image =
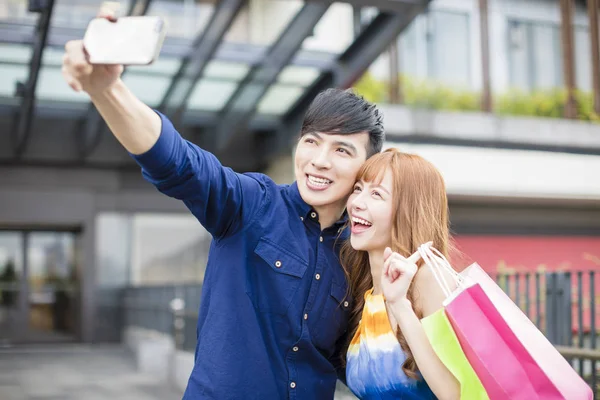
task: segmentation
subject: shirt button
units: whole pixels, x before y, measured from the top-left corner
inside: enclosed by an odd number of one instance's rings
[[[318,280],[319,280],[321,276],[319,276],[321,275],[317,273],[315,276],[315,279]]]
[[[295,352],[296,352],[300,349],[296,346],[294,346],[292,350]]]
[[[347,301],[346,301],[342,304],[344,304],[344,307],[348,307],[349,306],[349,302]]]
[[[319,242],[323,242],[323,240],[324,240],[322,236],[321,236],[319,240],[321,241]]]
[[[316,218],[317,215],[316,212],[312,211],[314,212],[311,212],[310,216],[312,217],[310,218],[314,218],[312,219]]]
[[[304,219],[301,215],[300,218],[302,222]]]
[[[275,263],[275,266],[278,268],[280,268],[282,265],[281,261],[277,260]]]
[[[304,316],[304,320],[307,320],[308,318],[308,314],[305,313]]]
[[[290,386],[292,389],[296,387],[296,383],[295,382],[291,382],[290,385]]]

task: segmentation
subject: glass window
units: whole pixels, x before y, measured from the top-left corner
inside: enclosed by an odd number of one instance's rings
[[[284,84],[300,85],[305,87],[311,85],[320,75],[320,70],[310,67],[292,66],[284,67],[278,77],[278,82]]]
[[[466,86],[470,84],[470,52],[469,15],[465,13],[438,11],[431,11],[428,16],[427,46],[428,52],[428,66],[429,76],[444,83]]]
[[[103,288],[124,286],[130,283],[131,275],[131,265],[132,221],[131,216],[126,214],[104,212],[99,214],[96,219],[96,274],[96,282],[98,286]]]
[[[2,0],[0,3],[0,21],[7,21],[11,23],[23,23],[34,24],[37,19],[37,15],[32,13],[28,13],[27,7],[28,0]]]
[[[562,74],[560,39],[560,30],[557,24],[510,20],[508,27],[508,53],[510,77],[510,84],[515,87],[528,90],[535,89],[547,89],[561,86],[563,81]]]
[[[576,80],[577,87],[585,91],[592,91],[592,73],[591,68],[592,64],[591,55],[591,48],[589,31],[587,27],[577,26],[575,28],[575,58]]]
[[[302,45],[303,49],[320,51],[339,54],[345,51],[350,45],[354,38],[354,27],[353,23],[354,17],[354,12],[353,8],[350,4],[337,2],[330,6],[323,16],[316,25],[313,31],[313,35],[306,38]]]
[[[17,44],[0,43],[0,62],[4,62],[21,63],[26,64],[30,62],[32,54],[32,46],[21,45]]]
[[[135,214],[132,219],[132,256],[131,260],[132,270],[132,281],[134,285],[159,284],[178,282],[202,282],[207,261],[209,246],[212,238],[193,216],[185,214]]]
[[[150,4],[147,14],[153,16],[159,16],[165,19],[167,26],[167,34],[171,37],[178,37],[192,39],[198,36],[204,30],[211,18],[215,7],[207,2],[190,1],[155,0],[150,2]]]
[[[25,82],[28,77],[28,70],[22,65],[18,65],[0,64],[0,96],[13,97],[15,94],[16,84],[18,81]]]
[[[423,47],[420,38],[422,39],[421,25],[423,21],[423,16],[419,16],[410,23],[410,24],[401,34],[398,41],[399,51],[398,50],[400,72],[404,75],[415,77],[424,78],[427,74],[426,69],[422,68],[419,68],[420,54]]]
[[[160,103],[170,84],[171,80],[170,76],[158,74],[140,73],[131,73],[129,72],[123,75],[123,81],[134,94],[143,102],[151,106],[156,106]]]
[[[435,10],[417,17],[401,34],[398,41],[399,50],[398,52],[400,72],[404,75],[419,78],[430,78],[451,85],[467,86],[471,84],[470,61],[470,14],[451,11]]]
[[[304,91],[304,88],[297,86],[293,86],[277,84],[273,84],[268,90],[265,95],[261,100],[258,106],[258,112],[266,114],[279,115],[284,113],[290,109],[296,101],[300,98]]]
[[[234,81],[218,80],[200,79],[196,84],[192,92],[187,105],[187,109],[197,109],[211,111],[217,111],[222,109],[236,89],[238,84]]]
[[[303,5],[303,1],[297,0],[260,0],[253,1],[239,13],[224,38],[225,42],[244,43],[267,46],[274,43],[284,31],[288,24],[291,22]]]
[[[71,89],[63,78],[60,67],[49,66],[47,67],[42,67],[38,79],[36,91],[36,97],[40,99],[68,101],[87,102],[89,101],[89,96],[82,92],[76,92]]]
[[[207,64],[202,76],[209,78],[216,78],[226,80],[236,81],[240,81],[246,76],[250,69],[249,65],[245,64],[236,63],[219,61],[211,61]]]

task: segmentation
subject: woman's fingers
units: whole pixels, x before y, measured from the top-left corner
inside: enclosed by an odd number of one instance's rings
[[[416,273],[417,269],[417,265],[397,253],[394,253],[390,258],[390,265],[389,269],[395,273],[402,274],[406,274],[412,276]],[[392,272],[389,273],[392,274]]]
[[[387,259],[384,258],[383,270],[382,272],[383,276],[387,276],[388,274],[391,261],[392,260],[388,257]],[[385,255],[385,252],[384,253]]]

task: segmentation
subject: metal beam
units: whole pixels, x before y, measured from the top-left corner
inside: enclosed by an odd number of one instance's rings
[[[100,142],[102,136],[106,129],[106,125],[94,105],[90,102],[85,118],[76,124],[75,139],[80,157],[85,158],[93,152]],[[146,14],[150,6],[151,0],[132,0],[128,11],[127,16],[141,16]],[[125,75],[126,69],[123,73]]]
[[[593,98],[594,100],[594,111],[598,114],[600,114],[600,59],[599,20],[598,22],[599,14],[598,10],[599,4],[599,0],[588,0],[588,11],[590,31],[589,30],[590,38],[592,65]]]
[[[13,139],[13,151],[18,158],[24,153],[30,133],[32,120],[34,116],[35,98],[35,92],[39,73],[43,57],[43,53],[46,43],[54,4],[54,0],[47,0],[44,2],[30,3],[29,11],[40,13],[37,23],[32,57],[30,62],[28,79],[26,83],[17,82],[17,94],[21,99],[20,107],[14,119],[14,128],[12,129]]]
[[[216,51],[213,58],[216,61],[220,61],[253,65],[260,64],[268,50],[267,46],[248,43],[236,43],[222,42]],[[26,45],[31,45],[34,41],[33,26],[29,25],[0,22],[0,43]],[[310,50],[300,50],[292,60],[292,65],[315,68],[320,70],[328,68],[335,59],[336,54]],[[182,58],[193,52],[193,40],[185,38],[173,37],[166,37],[160,54],[160,58]],[[84,35],[86,30],[60,27],[53,27],[47,38],[47,47],[62,49],[69,40],[80,40]]]
[[[141,16],[146,15],[148,11],[151,1],[152,0],[132,0],[129,9],[127,13],[127,15],[132,16],[132,15]]]
[[[561,18],[561,33],[562,53],[564,80],[567,91],[567,97],[564,112],[564,118],[576,118],[577,114],[577,105],[575,97],[576,80],[575,79],[574,52],[574,39],[573,26],[574,4],[574,0],[560,0]]]
[[[329,7],[330,2],[322,2],[318,3],[306,3],[289,24],[281,35],[271,47],[260,65],[252,67],[229,100],[221,114],[221,123],[215,128],[215,135],[218,150],[223,150],[229,145],[236,135],[243,134],[249,121],[255,113],[259,103],[284,67],[289,64],[293,57],[301,47],[304,40],[312,34],[315,27]]]
[[[344,53],[340,55],[333,69],[323,73],[284,116],[282,127],[272,144],[271,152],[276,152],[289,146],[291,138],[298,134],[306,110],[318,93],[330,87],[350,88],[377,58],[399,35],[414,19],[418,15],[426,9],[431,0],[424,0],[416,4],[405,4],[402,12],[394,13],[380,13],[360,34]]]
[[[480,36],[481,52],[482,72],[483,82],[481,106],[483,111],[490,112],[492,111],[491,81],[490,72],[489,38],[488,9],[488,0],[479,0],[480,24]]]
[[[159,106],[160,110],[167,113],[176,120],[180,118],[185,109],[185,106],[193,90],[196,83],[202,75],[209,61],[213,58],[220,43],[244,5],[246,4],[246,0],[222,0],[215,7],[214,13],[210,21],[204,31],[198,37],[195,41],[190,51],[183,61],[179,70],[174,77]]]
[[[406,11],[406,6],[418,6],[422,4],[423,0],[342,0],[342,2],[347,3],[355,7],[373,7],[377,8],[381,12],[387,12],[398,13]],[[314,1],[326,1],[324,0],[311,0]]]
[[[59,119],[67,121],[82,121],[87,115],[87,104],[79,102],[70,101],[48,100],[40,100],[35,103],[34,111],[35,115],[41,118],[46,118]],[[182,123],[184,126],[192,128],[210,128],[215,126],[219,121],[219,116],[217,112],[211,111],[191,110],[184,113]],[[277,129],[280,125],[280,119],[262,115],[252,119],[250,126],[251,130],[271,131]],[[17,113],[20,106],[18,101],[13,98],[8,98],[0,96],[0,117],[6,117],[11,118]]]

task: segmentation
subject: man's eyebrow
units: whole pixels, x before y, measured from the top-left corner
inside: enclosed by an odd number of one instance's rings
[[[356,147],[351,143],[349,142],[340,141],[336,141],[334,144],[339,146],[343,146],[348,148],[354,152],[356,153],[357,151]]]
[[[334,145],[346,147],[350,150],[357,154],[357,149],[352,143],[344,141],[336,141],[335,140]],[[315,137],[315,138],[319,140],[323,140],[323,138],[319,133],[315,132],[311,132],[306,134],[307,135],[311,135]]]
[[[318,140],[322,140],[323,139],[322,136],[315,132],[311,132],[307,133],[307,135],[311,135],[318,139]]]

